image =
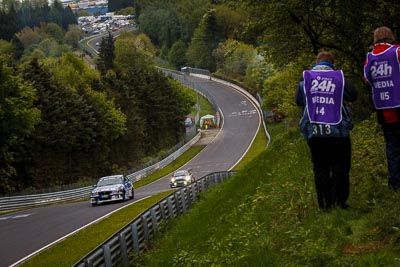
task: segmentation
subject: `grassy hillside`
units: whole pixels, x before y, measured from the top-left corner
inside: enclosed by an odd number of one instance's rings
[[[136,257],[132,262],[132,266],[400,266],[400,204],[400,195],[388,190],[383,138],[374,118],[357,125],[353,131],[353,162],[351,174],[351,191],[348,203],[351,207],[348,211],[335,208],[327,212],[318,208],[308,147],[297,129],[286,131],[281,123],[270,127],[273,140],[271,146],[226,183],[201,196],[201,200],[194,204],[188,215],[173,221],[163,228],[163,232],[148,253]]]

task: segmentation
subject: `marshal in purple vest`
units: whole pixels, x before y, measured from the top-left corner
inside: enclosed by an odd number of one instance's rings
[[[378,55],[371,52],[367,54],[367,64],[364,68],[364,76],[368,81],[372,88],[372,96],[375,107],[379,109],[393,108],[400,107],[400,69],[397,54],[398,47],[393,46]]]
[[[311,123],[329,124],[334,125],[339,124],[342,120],[342,107],[343,103],[344,81],[343,71],[339,70],[308,70],[303,72],[304,84],[304,91],[306,98],[306,106],[309,118]]]

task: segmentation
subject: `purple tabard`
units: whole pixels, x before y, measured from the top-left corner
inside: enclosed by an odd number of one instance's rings
[[[398,47],[393,46],[382,52],[384,53],[375,54],[371,52],[367,54],[367,63],[364,69],[364,76],[368,81],[372,88],[372,96],[374,104],[377,109],[382,109],[400,107],[400,68],[397,53]]]
[[[340,123],[342,120],[342,107],[343,103],[344,81],[343,71],[339,70],[308,70],[303,72],[304,84],[304,91],[306,98],[306,106],[309,117],[311,123],[318,123],[335,125]]]

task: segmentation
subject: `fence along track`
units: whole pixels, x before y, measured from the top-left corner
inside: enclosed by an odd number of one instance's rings
[[[29,195],[10,197],[4,197],[0,198],[0,211],[9,211],[24,208],[36,207],[46,205],[65,202],[67,201],[88,198],[93,187],[91,186],[81,188],[51,193]],[[192,140],[185,144],[179,149],[162,160],[142,170],[127,174],[126,177],[133,182],[137,181],[168,165],[189,149],[192,145],[200,139],[201,133],[199,132]]]
[[[156,234],[160,224],[168,222],[170,218],[175,218],[186,213],[191,204],[197,199],[197,195],[211,186],[219,184],[223,182],[237,173],[231,170],[226,172],[217,172],[209,174],[199,179],[195,182],[174,192],[139,215],[130,223],[114,235],[73,265],[75,267],[98,267],[103,266],[107,267],[116,266],[128,266],[131,253],[140,254],[151,245],[151,240]]]

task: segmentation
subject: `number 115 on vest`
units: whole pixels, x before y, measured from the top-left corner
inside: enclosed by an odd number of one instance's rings
[[[380,92],[380,98],[382,101],[389,100],[390,100],[389,92]]]

